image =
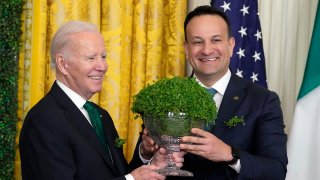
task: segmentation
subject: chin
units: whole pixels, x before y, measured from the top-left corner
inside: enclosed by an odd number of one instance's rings
[[[94,94],[100,92],[102,88],[102,86],[98,87],[96,87],[92,89],[92,93]]]

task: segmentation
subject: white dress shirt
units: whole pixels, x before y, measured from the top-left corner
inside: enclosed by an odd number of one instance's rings
[[[83,107],[83,106],[86,102],[88,100],[86,100],[80,96],[80,95],[75,92],[58,80],[56,80],[56,81],[58,85],[67,95],[71,100],[78,108],[83,114],[86,118],[90,124],[91,124],[88,113],[87,112]]]

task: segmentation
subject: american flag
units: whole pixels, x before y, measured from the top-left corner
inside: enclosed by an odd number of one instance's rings
[[[239,76],[249,80],[255,83],[267,88],[266,77],[265,62],[264,51],[263,53],[262,35],[258,12],[258,7],[257,0],[212,0],[210,5],[221,10],[225,12],[228,17],[230,21],[232,33],[234,37],[236,42],[233,55],[231,59],[230,67],[231,71],[235,73]]]

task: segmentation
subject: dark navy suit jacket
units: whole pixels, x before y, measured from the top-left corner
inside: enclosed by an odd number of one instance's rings
[[[49,93],[32,108],[28,113],[26,117],[21,131],[20,140],[20,149],[22,172],[22,176],[24,180],[69,180],[73,179],[82,180],[92,180],[125,179],[124,175],[130,172],[133,168],[141,165],[143,163],[138,159],[133,159],[129,166],[125,159],[122,148],[115,147],[115,139],[119,136],[111,118],[107,111],[97,106],[103,121],[104,129],[111,154],[113,159],[113,164],[109,153],[106,152],[96,135],[94,130],[85,117],[71,100],[55,82]]]
[[[226,143],[237,147],[241,150],[240,154],[241,170],[239,174],[225,163],[220,162],[216,163],[194,155],[190,154],[185,155],[185,161],[182,169],[186,169],[194,173],[194,177],[184,179],[197,179],[202,180],[206,179],[210,180],[231,179],[256,179],[279,180],[285,179],[286,173],[286,167],[288,162],[287,158],[286,145],[287,137],[284,131],[284,122],[279,98],[277,94],[266,89],[258,86],[233,74],[232,75],[221,103],[215,125],[213,128],[212,133]],[[245,122],[245,127],[238,123],[235,127],[229,128],[223,123],[235,116],[242,117]],[[175,177],[172,179],[181,179]]]

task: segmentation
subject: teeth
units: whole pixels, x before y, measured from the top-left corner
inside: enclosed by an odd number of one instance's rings
[[[212,58],[208,59],[208,61],[213,61],[217,59],[218,58]]]
[[[98,80],[101,79],[101,76],[90,76],[91,80],[92,79]]]
[[[198,59],[201,61],[214,61],[218,58],[216,57],[214,58],[206,58]]]

